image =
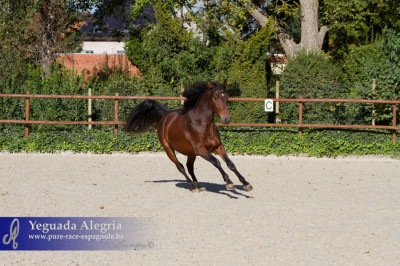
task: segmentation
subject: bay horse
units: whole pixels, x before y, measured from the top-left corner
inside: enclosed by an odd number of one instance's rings
[[[197,156],[201,157],[213,164],[220,172],[225,182],[227,190],[234,190],[235,186],[222,168],[220,163],[216,157],[211,154],[215,152],[225,161],[229,169],[235,173],[243,185],[244,191],[249,191],[253,188],[237,170],[234,164],[229,158],[221,142],[220,135],[214,120],[215,113],[220,117],[222,124],[229,124],[231,120],[231,115],[227,105],[228,97],[226,90],[226,80],[223,84],[208,82],[198,82],[183,92],[183,96],[186,97],[183,109],[171,110],[156,101],[147,99],[135,107],[133,109],[128,116],[124,128],[124,132],[135,132],[137,133],[146,131],[152,127],[157,127],[158,138],[165,150],[169,158],[176,166],[180,172],[186,179],[190,187],[191,191],[205,191],[206,187],[200,186],[194,173],[194,163]],[[187,156],[187,168],[192,180],[187,174],[184,167],[178,160],[175,154],[175,151]]]

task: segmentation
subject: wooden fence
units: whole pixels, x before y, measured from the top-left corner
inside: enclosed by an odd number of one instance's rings
[[[291,102],[298,103],[299,113],[298,124],[268,123],[232,123],[223,126],[269,127],[288,127],[297,128],[300,135],[302,134],[303,128],[325,128],[348,129],[379,129],[390,130],[392,133],[393,144],[396,142],[396,131],[400,129],[397,125],[397,106],[400,102],[397,100],[373,100],[351,99],[289,99],[273,98],[273,102]],[[118,126],[124,124],[124,121],[119,121],[119,100],[142,100],[146,99],[161,100],[177,100],[181,101],[186,98],[180,97],[170,97],[148,96],[120,96],[117,94],[114,96],[102,96],[80,95],[33,95],[28,92],[25,94],[0,94],[0,97],[7,98],[26,98],[25,116],[25,120],[5,120],[0,118],[0,123],[14,123],[25,124],[25,136],[29,136],[29,125],[34,124],[74,125],[112,125],[114,128],[114,134],[118,134]],[[324,124],[303,124],[303,107],[304,103],[354,103],[377,104],[387,104],[392,106],[393,116],[392,125],[346,125]],[[65,99],[87,99],[91,102],[91,99],[97,99],[112,100],[115,102],[114,107],[114,121],[38,121],[30,120],[29,114],[30,106],[30,100],[34,98]],[[262,98],[229,98],[229,101],[262,102],[266,100]],[[222,126],[222,124],[217,125]]]

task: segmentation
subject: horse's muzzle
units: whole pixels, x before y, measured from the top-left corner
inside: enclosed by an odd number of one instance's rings
[[[222,119],[221,120],[222,124],[229,124],[231,121],[231,116],[224,116],[220,118]]]

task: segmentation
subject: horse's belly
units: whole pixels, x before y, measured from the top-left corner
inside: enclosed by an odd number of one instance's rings
[[[195,153],[191,144],[191,143],[184,138],[175,138],[177,137],[170,135],[172,136],[169,136],[168,142],[172,148],[180,153],[185,155],[188,156],[194,156],[195,154]]]

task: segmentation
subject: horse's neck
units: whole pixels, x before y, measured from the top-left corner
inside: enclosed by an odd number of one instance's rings
[[[201,95],[198,101],[192,110],[193,112],[193,118],[198,121],[205,125],[212,126],[214,123],[214,113],[210,107],[208,102],[207,95],[203,94],[204,95]]]

